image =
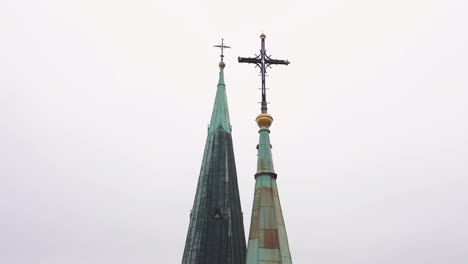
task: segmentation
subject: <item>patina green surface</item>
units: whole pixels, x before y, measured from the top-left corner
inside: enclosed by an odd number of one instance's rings
[[[276,181],[276,175],[273,164],[269,134],[270,132],[268,128],[261,128],[259,132],[260,138],[258,148],[258,158],[254,199],[248,245],[246,264],[288,264],[292,263],[286,231]]]
[[[261,128],[259,131],[260,136],[258,148],[257,172],[258,173],[270,173],[274,174],[274,169],[271,150],[271,146],[269,136],[270,131],[266,128]]]
[[[226,88],[224,80],[224,69],[220,67],[219,78],[217,89],[216,96],[214,105],[210,124],[209,129],[209,133],[217,130],[225,131],[231,133],[229,114],[227,100],[226,92]]]
[[[224,79],[224,64],[220,64],[220,70],[216,96],[207,138],[193,206],[190,216],[190,222],[182,262],[184,264],[245,264],[246,245],[241,206],[240,202],[231,132]]]

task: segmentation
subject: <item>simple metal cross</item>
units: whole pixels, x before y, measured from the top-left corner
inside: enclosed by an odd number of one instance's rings
[[[224,49],[227,48],[232,48],[229,46],[224,45],[224,40],[223,37],[220,45],[215,45],[213,46],[221,49],[221,61],[223,61],[224,55]]]
[[[273,59],[268,55],[266,53],[265,44],[265,40],[266,36],[263,34],[260,36],[261,40],[261,47],[260,54],[255,56],[254,58],[250,58],[238,57],[238,63],[249,63],[254,64],[261,69],[260,70],[262,81],[262,98],[261,107],[262,113],[266,113],[267,111],[266,90],[265,81],[266,69],[272,65],[282,64],[283,65],[288,65],[290,62],[287,60],[279,60]]]

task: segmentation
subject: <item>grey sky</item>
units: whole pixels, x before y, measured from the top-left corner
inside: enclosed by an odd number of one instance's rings
[[[256,161],[257,128],[254,119],[259,112],[259,79],[255,68],[237,63],[237,56],[250,56],[259,50],[259,34],[265,31],[267,48],[274,57],[290,59],[291,65],[272,68],[267,83],[270,114],[274,117],[271,138],[281,200],[294,263],[341,264],[345,263],[376,264],[463,264],[468,262],[468,64],[468,1],[202,1],[44,1],[2,0],[0,8],[0,263],[81,264],[180,263],[218,77],[219,51],[211,47],[223,38],[233,49],[226,51],[226,81],[241,196],[247,231],[249,227]]]

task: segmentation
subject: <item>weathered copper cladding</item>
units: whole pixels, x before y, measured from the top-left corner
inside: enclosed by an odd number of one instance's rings
[[[260,128],[260,141],[258,147],[258,155],[257,172],[255,175],[256,182],[249,237],[246,264],[287,264],[292,263],[283,216],[280,203],[276,182],[276,175],[273,165],[269,135],[270,129],[259,124]]]
[[[256,64],[260,69],[262,81],[262,100],[261,112],[256,118],[256,122],[259,127],[259,132],[260,136],[257,148],[258,152],[257,169],[255,176],[256,183],[249,238],[246,262],[248,264],[288,264],[292,263],[283,216],[280,203],[276,182],[277,175],[274,169],[269,135],[270,131],[269,129],[273,121],[273,117],[268,113],[266,97],[266,87],[265,83],[266,71],[271,65],[288,65],[290,61],[284,60],[275,60],[266,54],[265,43],[265,34],[261,34],[261,47],[260,54],[252,58],[238,58],[240,63],[249,63]]]
[[[245,264],[246,247],[242,213],[239,195],[231,132],[224,81],[223,71],[225,64],[220,65],[220,74],[214,108],[209,129],[194,203],[190,218],[190,222],[182,263],[187,264]]]

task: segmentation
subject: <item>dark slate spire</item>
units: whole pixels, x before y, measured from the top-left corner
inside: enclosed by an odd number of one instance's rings
[[[222,60],[219,64],[220,70],[216,96],[207,138],[204,153],[194,204],[190,216],[190,222],[182,262],[184,264],[245,264],[246,246],[243,222],[243,216],[240,202],[230,125],[224,79],[224,69],[225,65]]]

